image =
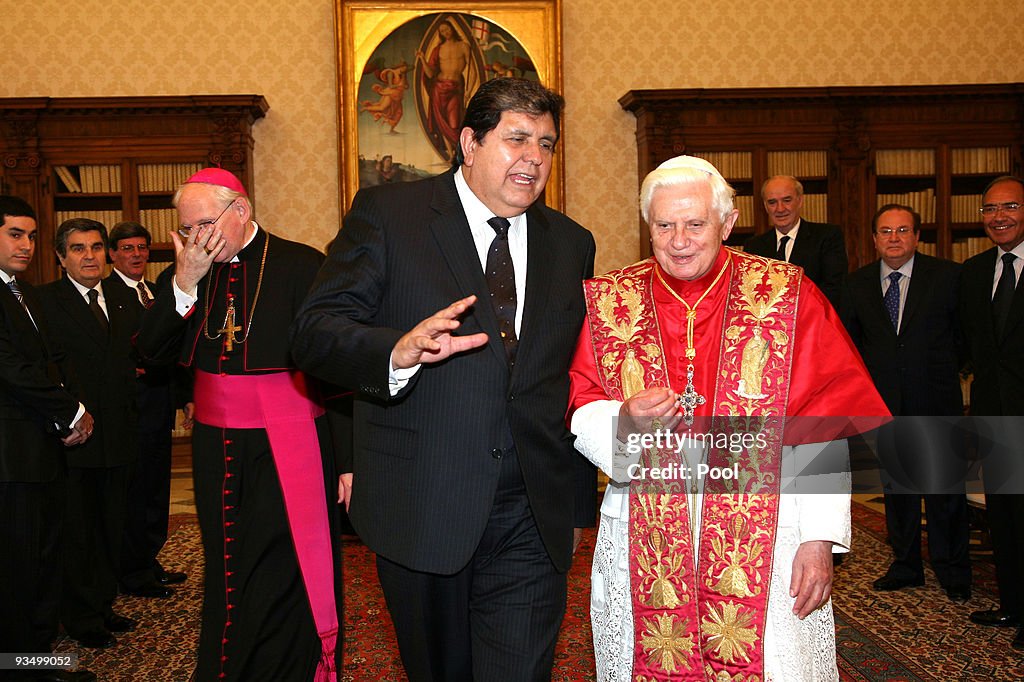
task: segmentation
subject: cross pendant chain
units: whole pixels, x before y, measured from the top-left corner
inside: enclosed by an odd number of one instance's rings
[[[683,391],[678,398],[683,411],[683,421],[688,426],[692,426],[694,422],[694,412],[696,407],[706,403],[706,398],[698,393],[693,383],[694,369],[694,365],[690,364],[687,367],[687,382]]]
[[[235,324],[235,312],[233,299],[229,301],[224,323],[224,327],[218,330],[218,333],[224,334],[224,346],[226,351],[232,351],[235,342],[235,333],[243,328]]]

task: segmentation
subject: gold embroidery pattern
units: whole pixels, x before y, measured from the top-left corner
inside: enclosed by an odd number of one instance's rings
[[[677,617],[673,614],[657,614],[651,619],[643,619],[644,632],[641,637],[641,645],[648,656],[651,667],[671,673],[677,672],[682,667],[690,671],[688,662],[695,645],[693,635],[686,635],[688,628],[688,621],[685,617],[677,622]]]
[[[721,498],[723,522],[708,524],[702,537],[706,541],[710,541],[710,550],[703,574],[705,585],[718,595],[745,598],[756,597],[766,590],[771,558],[770,552],[773,536],[764,526],[772,520],[770,508],[762,496],[742,495],[726,495]]]
[[[755,613],[744,609],[741,604],[731,601],[726,601],[712,607],[701,623],[701,632],[705,639],[704,649],[707,653],[728,665],[737,661],[750,662],[749,651],[753,649],[758,639]]]
[[[690,603],[692,596],[683,576],[684,567],[692,564],[692,554],[687,544],[679,539],[688,537],[689,531],[685,513],[685,500],[683,514],[676,516],[677,509],[672,503],[672,496],[667,494],[638,494],[635,500],[639,513],[633,515],[631,537],[636,545],[636,560],[638,569],[633,588],[640,602],[654,609],[673,609],[680,605]]]
[[[658,327],[650,293],[653,259],[648,259],[622,270],[612,272],[585,282],[590,325],[596,364],[602,369],[601,378],[608,396],[623,401],[648,386],[669,386],[663,364],[663,351],[657,332]]]
[[[720,397],[716,415],[736,414],[736,407],[740,407],[740,414],[751,415],[778,414],[764,409],[764,401],[771,402],[772,395],[784,390],[789,377],[782,370],[786,369],[790,338],[785,329],[795,317],[795,292],[799,285],[800,271],[791,265],[762,258],[746,255],[736,259],[735,289],[730,295],[730,301],[739,304],[739,314],[727,328],[720,378],[730,380],[723,383],[724,393]]]

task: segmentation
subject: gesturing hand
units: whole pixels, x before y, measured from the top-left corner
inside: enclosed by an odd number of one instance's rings
[[[485,345],[489,341],[486,333],[479,333],[466,336],[456,336],[452,334],[461,324],[458,319],[476,300],[476,295],[471,295],[455,302],[422,321],[411,330],[399,339],[392,352],[392,362],[395,369],[406,369],[422,363],[432,363],[444,360],[452,355]]]

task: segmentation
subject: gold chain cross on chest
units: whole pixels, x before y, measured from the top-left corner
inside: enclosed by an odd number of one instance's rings
[[[225,350],[229,352],[233,350],[233,346],[236,341],[235,336],[236,332],[243,330],[241,326],[235,324],[235,316],[234,301],[232,297],[229,301],[223,328],[218,330],[218,334],[225,334],[224,343]]]
[[[254,314],[259,300],[266,264],[270,237],[268,233],[265,239],[257,282],[252,307],[250,308],[248,322],[245,328],[245,332],[241,339],[236,338],[236,333],[243,328],[235,324],[236,316],[234,305],[234,297],[229,298],[223,326],[215,337],[211,335],[209,329],[210,303],[211,289],[213,285],[212,273],[213,267],[209,270],[205,296],[205,315],[203,332],[206,339],[214,340],[224,335],[224,349],[228,352],[232,351],[235,344],[245,343],[251,331]]]
[[[683,391],[677,399],[683,414],[683,422],[688,426],[693,426],[695,410],[698,406],[706,404],[706,398],[698,393],[695,387],[693,379],[695,370],[693,362],[696,357],[696,351],[694,343],[694,329],[697,316],[697,308],[703,300],[716,286],[727,270],[731,262],[731,256],[729,256],[719,272],[709,286],[700,296],[692,306],[685,301],[665,280],[658,266],[655,267],[655,272],[662,285],[686,308],[686,343],[685,356],[688,362],[686,369],[686,384]]]

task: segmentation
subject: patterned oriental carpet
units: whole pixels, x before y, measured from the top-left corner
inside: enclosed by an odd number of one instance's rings
[[[837,570],[834,601],[836,613],[840,675],[844,681],[915,680],[1024,680],[1024,656],[1009,648],[1014,630],[974,626],[966,618],[971,610],[996,606],[993,567],[987,558],[975,557],[973,600],[962,606],[948,601],[929,569],[926,587],[892,593],[873,593],[870,583],[883,573],[889,562],[883,515],[857,503],[853,504],[854,552]],[[57,652],[79,652],[81,664],[96,672],[102,682],[189,682],[198,634],[201,588],[202,557],[198,527],[194,516],[174,515],[171,524],[171,537],[162,559],[167,569],[188,571],[190,577],[169,600],[153,600],[122,596],[114,608],[140,621],[138,631],[118,637],[119,645],[107,650],[82,649],[66,638],[58,643]],[[354,538],[347,538],[344,547],[348,590],[345,595],[345,668],[338,679],[346,681],[406,681],[376,575],[373,555]],[[589,560],[593,550],[594,530],[589,530],[569,579],[569,597],[552,679],[558,681],[595,680],[589,616]]]

